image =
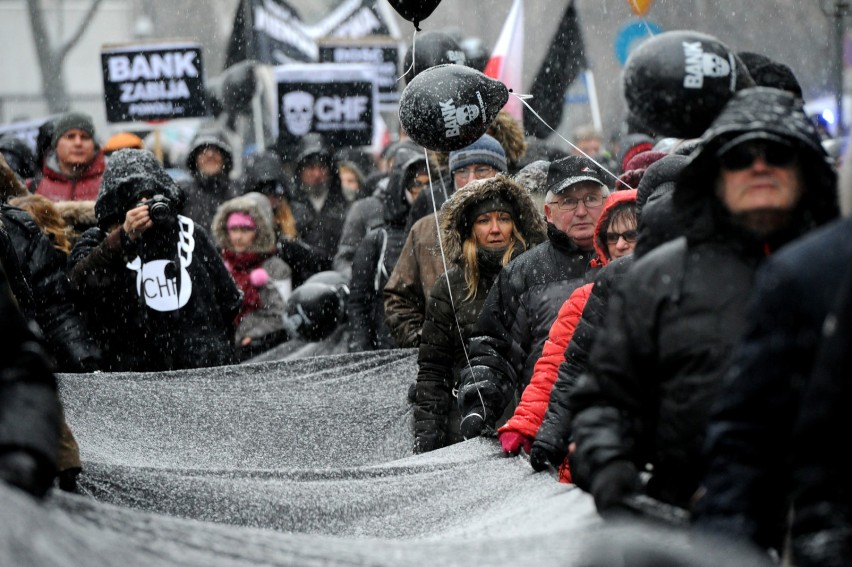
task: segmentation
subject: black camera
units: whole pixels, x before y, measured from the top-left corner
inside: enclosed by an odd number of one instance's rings
[[[162,224],[170,222],[175,219],[175,214],[172,209],[172,201],[168,198],[161,194],[154,194],[151,198],[144,202],[137,203],[137,206],[147,205],[149,211],[149,215],[154,224]]]

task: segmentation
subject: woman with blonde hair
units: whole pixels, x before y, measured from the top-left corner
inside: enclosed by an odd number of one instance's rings
[[[54,248],[64,253],[67,257],[71,253],[72,243],[69,237],[69,230],[59,211],[52,201],[43,196],[31,194],[10,199],[8,203],[29,213],[33,218],[43,233],[47,236]]]
[[[419,369],[415,389],[415,452],[427,452],[460,441],[458,408],[454,398],[460,370],[466,363],[467,344],[489,289],[502,267],[530,247],[545,240],[546,230],[542,217],[526,190],[508,177],[500,175],[492,178],[473,181],[457,191],[441,208],[441,234],[448,270],[434,285],[427,305],[418,358]]]

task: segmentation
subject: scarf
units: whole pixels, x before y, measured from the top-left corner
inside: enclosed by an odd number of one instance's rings
[[[243,252],[239,253],[225,248],[222,253],[225,264],[238,286],[243,291],[243,303],[235,319],[235,325],[239,325],[242,319],[262,306],[259,289],[250,282],[250,275],[253,270],[261,267],[262,263],[272,255],[271,253]]]

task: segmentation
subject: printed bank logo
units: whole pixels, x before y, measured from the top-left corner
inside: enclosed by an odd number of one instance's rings
[[[717,54],[713,53],[705,53],[700,42],[682,42],[685,60],[685,73],[683,84],[685,88],[698,89],[703,87],[705,77],[715,78],[729,76],[731,69],[729,61]]]
[[[445,137],[449,138],[459,136],[461,127],[471,122],[480,116],[480,107],[470,104],[457,108],[453,100],[449,98],[447,101],[439,102],[445,127]]]

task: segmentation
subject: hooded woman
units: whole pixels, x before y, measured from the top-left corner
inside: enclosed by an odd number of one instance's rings
[[[488,291],[498,273],[509,261],[546,237],[546,229],[542,218],[525,189],[507,177],[499,175],[492,178],[473,181],[455,193],[442,207],[441,218],[442,240],[449,270],[433,286],[427,306],[418,358],[419,368],[415,390],[415,453],[427,452],[460,441],[458,411],[452,394],[458,383],[459,371],[465,363],[467,344]]]
[[[258,193],[250,193],[244,196],[230,200],[221,205],[213,219],[212,232],[228,270],[243,293],[243,302],[235,321],[236,330],[235,341],[239,358],[243,360],[285,341],[287,337],[283,322],[286,311],[286,300],[292,288],[291,270],[287,264],[276,255],[276,238],[271,205],[266,197]]]
[[[233,362],[233,321],[241,305],[241,295],[207,232],[190,218],[181,215],[184,199],[182,192],[150,151],[125,149],[114,153],[107,166],[95,206],[99,226],[85,231],[73,249],[69,264],[69,277],[89,321],[91,331],[104,349],[104,371],[155,371],[223,365]]]

